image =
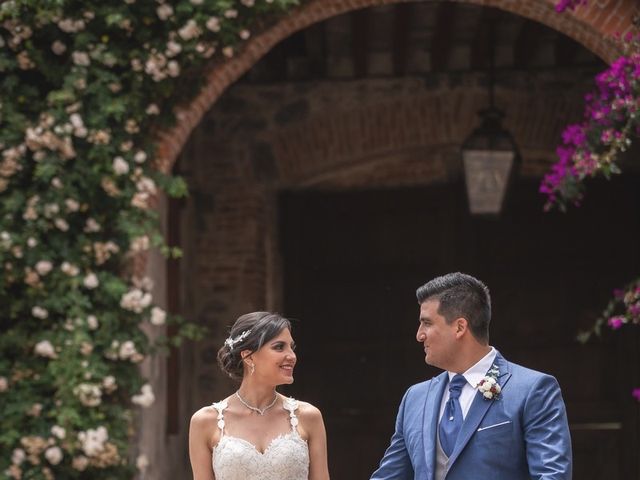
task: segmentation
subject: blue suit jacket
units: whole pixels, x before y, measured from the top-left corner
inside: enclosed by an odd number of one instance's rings
[[[502,388],[501,396],[494,400],[486,400],[477,393],[468,412],[449,461],[449,467],[445,479],[450,480],[488,479],[493,480],[570,480],[572,476],[571,442],[565,407],[557,381],[551,376],[508,362],[498,353],[494,363],[500,368],[498,381]],[[447,372],[410,388],[403,397],[397,416],[395,432],[378,469],[372,474],[371,480],[434,480],[435,474],[437,433],[441,400],[448,382]]]

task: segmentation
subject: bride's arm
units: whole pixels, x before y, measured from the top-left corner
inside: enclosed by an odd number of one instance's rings
[[[329,476],[327,456],[327,445],[326,432],[321,412],[315,407],[307,403],[305,403],[300,412],[300,416],[303,423],[303,427],[308,437],[308,443],[310,459],[309,474],[309,480],[329,480]]]
[[[212,464],[212,437],[217,434],[216,424],[217,412],[212,407],[205,407],[194,414],[191,419],[189,434],[189,453],[193,474],[193,480],[215,480]]]

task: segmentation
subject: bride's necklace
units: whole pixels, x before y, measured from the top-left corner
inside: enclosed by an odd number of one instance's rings
[[[235,395],[244,406],[249,409],[256,412],[260,415],[264,415],[266,411],[267,411],[274,406],[277,400],[277,395],[278,394],[274,393],[274,398],[272,402],[268,405],[265,407],[261,409],[257,407],[253,406],[248,403],[240,396],[239,391],[236,391]]]

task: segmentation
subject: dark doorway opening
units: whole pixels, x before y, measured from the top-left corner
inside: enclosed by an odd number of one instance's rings
[[[301,321],[294,323],[294,336],[300,348],[295,383],[287,392],[322,409],[327,427],[332,479],[367,479],[379,462],[393,430],[396,409],[407,387],[440,372],[424,364],[422,348],[415,341],[418,310],[414,289],[436,275],[459,270],[472,274],[486,282],[492,292],[493,310],[491,341],[509,360],[555,375],[561,384],[569,412],[574,448],[574,477],[582,480],[608,478],[638,478],[639,408],[629,394],[639,376],[640,352],[638,330],[621,333],[606,332],[603,338],[582,346],[575,341],[577,331],[589,327],[607,301],[612,288],[622,285],[640,272],[640,198],[637,178],[631,176],[593,185],[583,206],[568,213],[543,213],[537,182],[520,180],[501,219],[475,219],[468,216],[462,183],[411,189],[337,192],[285,192],[280,197],[280,230],[283,265],[284,313]]]

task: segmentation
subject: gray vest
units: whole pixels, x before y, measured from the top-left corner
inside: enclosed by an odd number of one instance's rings
[[[448,461],[449,459],[443,450],[441,446],[439,435],[439,428],[436,438],[436,448],[435,471],[435,480],[444,480],[448,469]]]

